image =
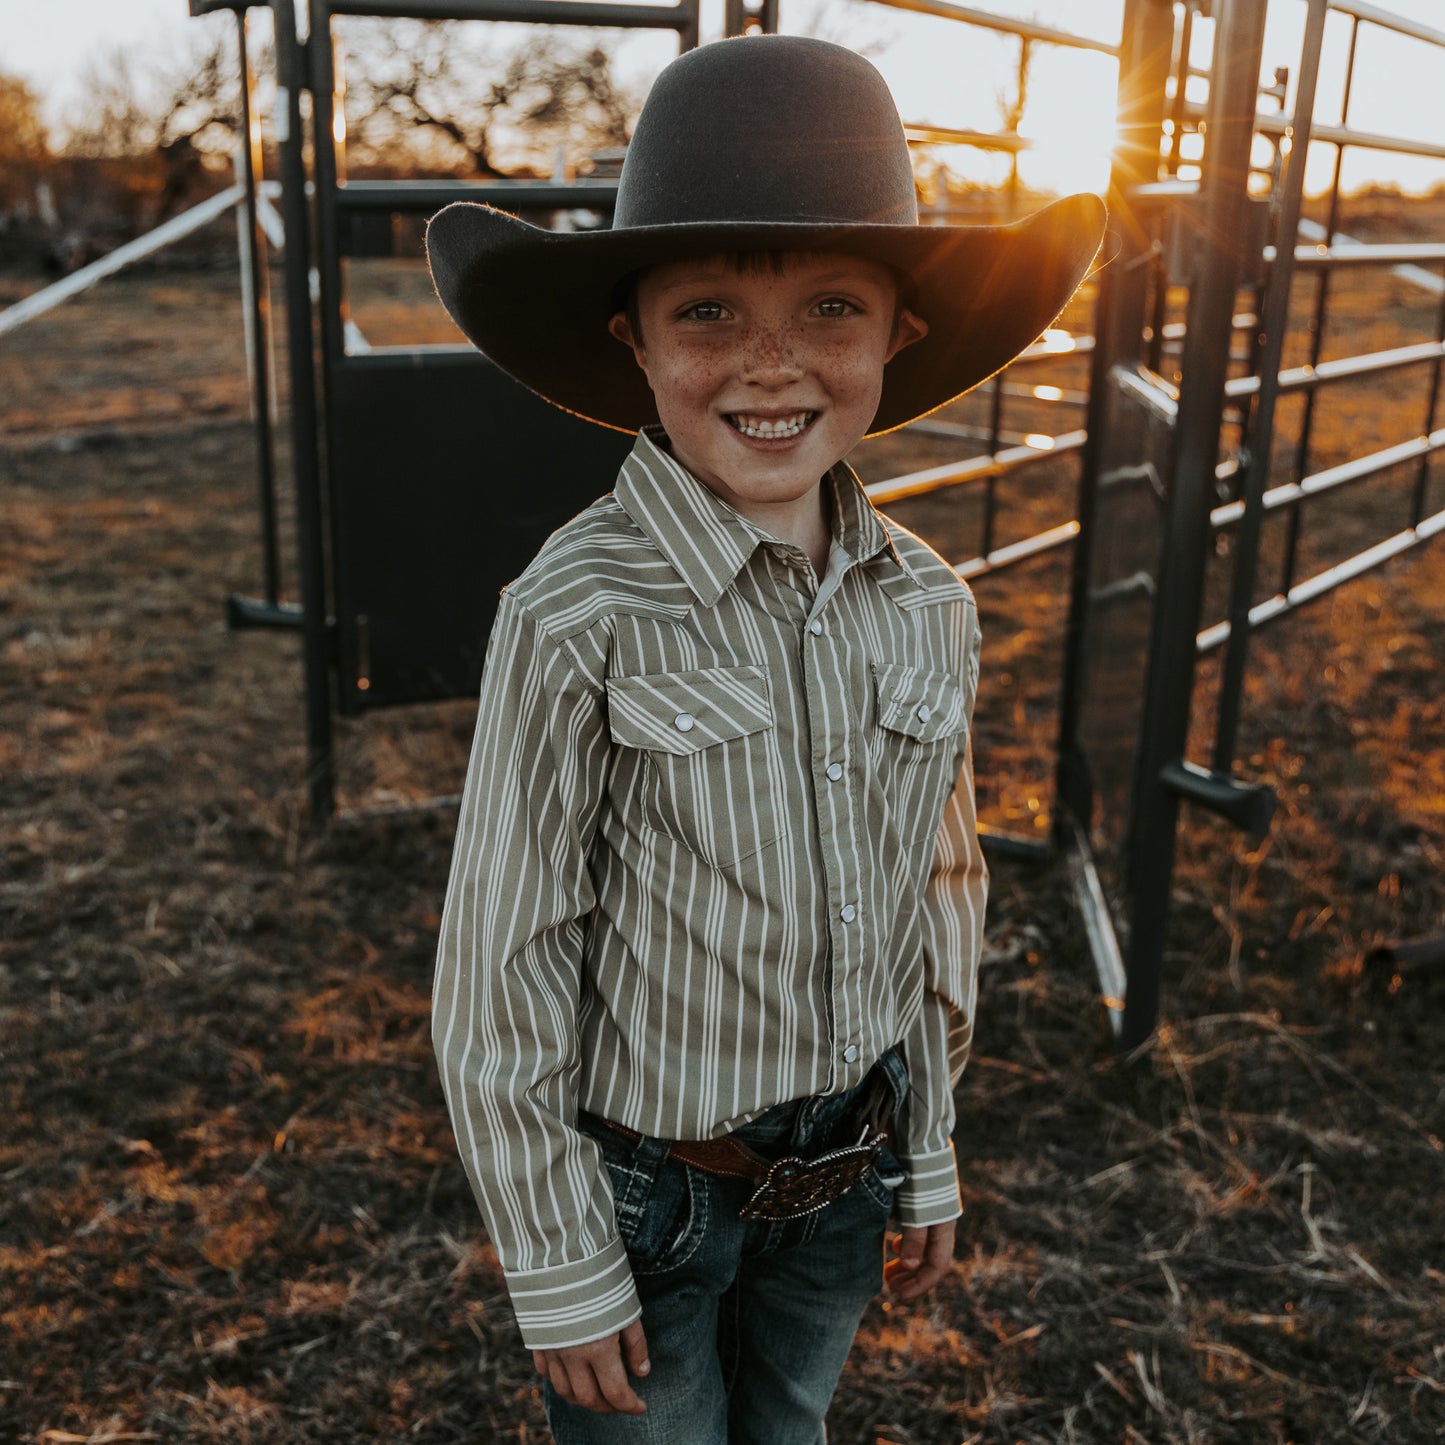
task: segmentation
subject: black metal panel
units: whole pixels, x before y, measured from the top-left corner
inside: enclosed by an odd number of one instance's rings
[[[382,213],[403,212],[429,214],[452,202],[462,200],[490,204],[520,215],[530,211],[581,208],[611,211],[615,205],[617,184],[615,180],[556,182],[506,179],[485,181],[349,181],[335,188],[333,200],[339,210],[351,213]]]
[[[527,391],[479,356],[460,351],[351,358],[329,374],[334,421],[330,475],[335,538],[339,708],[346,714],[381,706],[475,695],[499,590],[516,577],[551,532],[610,488],[632,438],[573,418]]]
[[[1119,855],[1129,834],[1142,719],[1142,681],[1146,672],[1149,637],[1158,589],[1164,491],[1170,472],[1174,438],[1169,420],[1150,411],[1107,376],[1102,411],[1108,445],[1100,450],[1101,469],[1095,484],[1093,528],[1080,665],[1077,744],[1088,792],[1075,798],[1076,813],[1102,860],[1110,860],[1102,870],[1111,882],[1120,880]],[[1119,917],[1121,935],[1127,932],[1127,919]]]
[[[696,5],[687,2],[671,5],[613,3],[607,0],[529,0],[336,0],[327,7],[333,15],[412,18],[442,20],[486,20],[500,22],[685,30],[696,26]]]

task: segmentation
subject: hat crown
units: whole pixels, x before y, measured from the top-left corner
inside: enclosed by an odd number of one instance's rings
[[[758,36],[719,41],[683,54],[662,72],[650,92],[628,149],[618,189],[613,229],[696,224],[918,224],[913,172],[900,119],[886,82],[873,65],[854,52],[828,42],[797,36]]]

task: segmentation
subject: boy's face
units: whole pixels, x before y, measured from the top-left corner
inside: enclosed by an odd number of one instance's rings
[[[611,321],[612,334],[631,346],[654,394],[657,410],[678,459],[707,486],[745,516],[763,525],[812,501],[824,473],[853,449],[872,421],[879,401],[885,365],[900,349],[927,334],[926,323],[899,305],[893,274],[882,264],[837,252],[787,252],[776,258],[720,256],[662,264],[643,273],[637,281],[636,308],[640,337],[621,312]]]

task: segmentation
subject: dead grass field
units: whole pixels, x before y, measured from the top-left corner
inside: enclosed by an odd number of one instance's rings
[[[303,826],[300,671],[294,637],[225,631],[222,596],[259,587],[235,284],[227,276],[122,277],[0,344],[0,1270],[0,1441],[538,1441],[545,1438],[533,1376],[452,1147],[428,1042],[432,946],[449,854],[451,814],[416,806],[348,817],[316,837]],[[834,1445],[1372,1441],[1400,1445],[1445,1439],[1445,971],[1372,966],[1374,946],[1445,929],[1445,553],[1436,542],[1259,636],[1240,754],[1282,795],[1275,829],[1256,849],[1198,815],[1186,819],[1159,1046],[1133,1065],[1115,1057],[1061,869],[998,866],[975,1056],[960,1092],[959,1146],[967,1204],[954,1272],[921,1309],[872,1309],[833,1410]],[[1065,572],[1056,558],[979,587],[988,641],[976,752],[986,816],[1043,831]],[[373,715],[342,730],[342,783],[348,805],[402,804],[459,787],[472,709],[460,703]],[[1337,395],[1321,445],[1365,451],[1419,430],[1389,378]],[[1311,512],[1325,549],[1382,531],[1407,477]],[[1007,528],[1069,516],[1073,470],[1058,462],[1009,496]],[[956,498],[911,504],[906,518],[957,556],[972,553],[975,506]],[[1368,295],[1355,308],[1372,347],[1419,323],[1420,299],[1400,292],[1395,309]],[[869,474],[946,460],[956,448],[935,442],[861,459]]]

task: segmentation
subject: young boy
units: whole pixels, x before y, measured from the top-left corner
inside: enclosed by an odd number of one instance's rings
[[[427,245],[440,296],[469,337],[508,372],[563,408],[640,435],[610,494],[561,529],[502,597],[489,651],[438,956],[434,1039],[461,1153],[497,1249],[558,1441],[815,1442],[864,1306],[880,1286],[889,1213],[902,1229],[887,1279],[900,1300],[917,1299],[950,1264],[960,1200],[952,1144],[953,1090],[969,1046],[986,883],[975,827],[969,733],[978,668],[978,624],[970,592],[927,546],[874,511],[843,459],[860,439],[931,411],[994,372],[1049,324],[1086,272],[1103,228],[1099,201],[1075,196],[1012,228],[920,229],[905,140],[883,79],[854,53],[811,39],[768,37],[719,42],[681,56],[656,81],[628,152],[612,231],[554,235],[484,206],[453,205],[432,221]]]

